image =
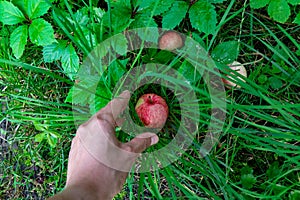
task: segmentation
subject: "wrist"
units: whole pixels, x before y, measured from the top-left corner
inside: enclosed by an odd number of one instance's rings
[[[114,197],[106,193],[105,191],[96,190],[95,188],[85,184],[82,184],[78,185],[69,185],[60,193],[49,199],[50,200],[82,200],[80,199],[89,200],[93,200],[97,199],[106,200],[110,200]]]

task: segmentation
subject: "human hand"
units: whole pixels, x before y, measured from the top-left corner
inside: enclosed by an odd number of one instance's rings
[[[66,189],[54,199],[78,199],[82,198],[87,199],[111,199],[120,191],[133,164],[138,156],[148,147],[157,143],[158,139],[157,135],[148,132],[139,135],[127,143],[121,143],[115,136],[115,127],[120,124],[122,120],[116,117],[120,115],[125,109],[127,107],[130,96],[130,91],[125,91],[118,97],[113,100],[97,113],[88,121],[80,126],[77,131],[76,135],[73,140],[69,156]]]

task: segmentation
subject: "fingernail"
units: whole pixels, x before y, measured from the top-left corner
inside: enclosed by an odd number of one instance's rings
[[[157,135],[155,135],[151,137],[151,145],[153,145],[157,143],[158,143],[159,139]]]

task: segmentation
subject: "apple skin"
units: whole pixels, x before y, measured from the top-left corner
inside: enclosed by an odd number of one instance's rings
[[[234,61],[234,62],[228,65],[231,69],[236,71],[241,75],[245,77],[247,77],[247,72],[244,66],[240,63],[236,61]],[[229,80],[227,80],[223,78],[222,79],[223,82],[228,88],[232,87],[241,88],[241,86],[236,84]],[[230,78],[234,78],[229,75],[226,76]],[[239,77],[237,78],[241,80],[244,81],[244,80]],[[235,76],[231,71],[230,75],[231,73],[234,77]]]
[[[135,109],[139,117],[145,126],[145,127],[150,128],[162,128],[167,120],[169,111],[168,106],[164,99],[160,96],[153,93],[148,93],[150,94],[145,94],[140,97],[135,107]]]
[[[169,31],[165,33],[164,33],[160,39],[159,40],[159,48],[163,50],[166,50],[173,51],[173,50],[181,48],[183,45],[183,40],[180,34],[179,34],[174,31]]]

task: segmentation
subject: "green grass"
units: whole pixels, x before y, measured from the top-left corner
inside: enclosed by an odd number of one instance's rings
[[[192,83],[192,87],[196,92],[197,97],[201,97],[199,104],[201,117],[198,125],[200,130],[196,135],[191,146],[174,162],[168,166],[153,172],[137,173],[131,172],[122,191],[115,199],[197,199],[201,198],[220,199],[299,199],[300,193],[300,111],[299,26],[288,24],[278,24],[263,16],[263,11],[251,10],[248,4],[232,1],[217,5],[219,21],[217,34],[211,36],[198,34],[209,51],[221,42],[231,40],[240,40],[240,52],[238,60],[243,63],[251,63],[246,66],[248,74],[245,83],[235,78],[242,89],[226,89],[226,119],[219,141],[205,158],[201,158],[199,151],[210,119],[210,95],[203,79]],[[5,26],[1,31],[0,83],[2,111],[1,115],[0,160],[0,199],[31,199],[48,197],[63,189],[66,179],[67,158],[71,140],[76,130],[74,123],[72,105],[64,102],[73,84],[62,71],[59,63],[44,63],[41,54],[41,47],[27,46],[25,55],[19,60],[13,60],[7,37],[9,29]],[[58,10],[50,15],[60,35],[65,39],[75,44],[79,55],[84,58],[94,46],[81,34],[84,34],[79,25],[72,26]],[[160,90],[161,95],[166,97],[167,102],[173,102],[171,116],[165,129],[159,133],[162,142],[147,151],[151,151],[163,147],[176,133],[181,116],[176,100],[166,88],[144,87],[137,91],[132,97],[135,101],[141,93]],[[145,64],[152,60],[164,64],[168,64],[177,70],[181,66],[183,58],[150,50],[130,52],[125,58],[129,60],[123,67],[127,70],[133,69],[130,63]],[[106,30],[97,34],[97,43],[114,34],[111,27],[105,27],[100,24],[92,24],[91,31]],[[65,1],[61,7],[72,16],[78,7]],[[176,30],[187,33],[193,30],[187,22],[183,22]],[[119,131],[119,138],[123,141],[128,141],[131,137]],[[35,136],[44,132],[44,139],[37,143]],[[105,88],[111,91],[115,84],[112,80]],[[190,106],[195,106],[195,102],[184,102]],[[224,67],[220,66],[220,70],[225,73]],[[92,9],[88,2],[87,9]],[[107,78],[112,75],[108,71]]]

